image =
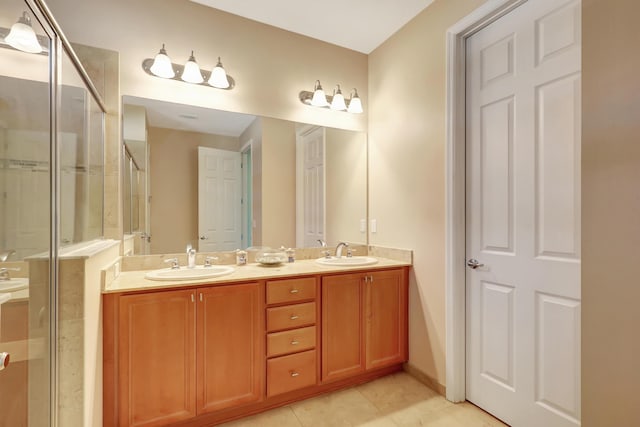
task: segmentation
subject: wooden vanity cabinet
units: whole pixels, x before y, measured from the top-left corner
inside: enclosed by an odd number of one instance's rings
[[[289,392],[306,388],[317,384],[317,358],[318,332],[316,327],[318,311],[316,302],[317,296],[317,277],[300,277],[292,279],[269,280],[266,284],[267,350],[267,360],[266,364],[267,386],[266,394],[268,398]]]
[[[179,290],[178,291],[156,292],[122,296],[119,301],[118,332],[118,388],[119,422],[112,425],[127,426],[161,426],[196,416],[196,319],[195,290]]]
[[[389,268],[278,278],[242,283],[222,283],[216,286],[194,285],[174,290],[138,290],[104,295],[104,426],[166,426],[201,427],[220,423],[330,391],[347,387],[398,371],[407,357],[407,309],[408,267]]]
[[[370,370],[398,364],[407,360],[407,269],[397,269],[326,276],[322,278],[322,383],[330,382],[350,377]]]
[[[201,414],[261,401],[264,395],[264,345],[264,287],[259,283],[240,284],[171,291],[157,291],[127,295],[106,297],[118,298],[107,303],[108,310],[115,303],[118,316],[117,322],[116,357],[117,406],[116,417],[110,418],[113,414],[105,413],[105,425],[134,426],[161,426],[192,418]],[[117,419],[118,423],[108,424],[112,419]]]

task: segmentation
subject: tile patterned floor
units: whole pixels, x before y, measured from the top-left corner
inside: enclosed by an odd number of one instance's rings
[[[506,425],[470,403],[453,404],[406,373],[401,372],[352,388],[309,399],[250,417],[224,424],[224,427],[367,427],[420,426],[439,427],[496,427]]]

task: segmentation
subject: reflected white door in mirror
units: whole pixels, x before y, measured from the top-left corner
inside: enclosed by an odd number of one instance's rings
[[[198,147],[198,221],[199,251],[209,252],[233,250],[241,247],[241,153],[204,147]]]

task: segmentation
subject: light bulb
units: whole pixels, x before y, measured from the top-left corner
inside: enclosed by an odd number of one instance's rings
[[[39,43],[36,35],[31,25],[31,20],[26,11],[23,14],[15,24],[11,28],[10,32],[5,38],[5,42],[14,48],[29,53],[40,53],[43,49]]]
[[[226,72],[223,67],[219,56],[218,58],[218,62],[215,68],[212,70],[210,78],[207,83],[212,86],[217,88],[224,89],[228,88],[230,85],[229,81],[227,77]]]
[[[319,80],[317,80],[314,86],[314,91],[311,103],[312,106],[321,107],[325,107],[328,105],[324,91],[321,85]]]
[[[354,87],[353,92],[347,110],[349,112],[358,114],[363,112],[363,110],[361,100],[358,95],[357,91]]]
[[[334,90],[334,93],[330,108],[334,110],[343,111],[347,109],[344,97],[342,93],[339,85],[337,85],[337,90]]]
[[[165,49],[165,45],[163,44],[159,52],[155,57],[152,65],[149,70],[155,75],[159,77],[171,79],[175,76],[175,72],[172,65],[171,60],[168,56]]]
[[[196,84],[201,84],[204,80],[200,68],[195,60],[193,50],[187,62],[184,67],[181,77],[183,81]]]

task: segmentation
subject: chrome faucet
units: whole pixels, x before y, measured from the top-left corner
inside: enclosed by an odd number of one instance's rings
[[[317,241],[320,245],[322,247],[327,247],[327,243],[322,239],[317,239]]]
[[[196,249],[192,248],[192,244],[188,244],[186,248],[188,269],[189,268],[195,268],[196,264]]]
[[[348,243],[342,242],[341,242],[336,246],[335,255],[338,258],[342,257],[342,249],[343,247],[347,247],[349,246]]]
[[[16,253],[15,250],[8,250],[4,251],[1,251],[0,254],[0,262],[4,262],[12,255]]]
[[[0,281],[7,281],[11,280],[9,273],[9,271],[20,271],[20,268],[0,268]]]

